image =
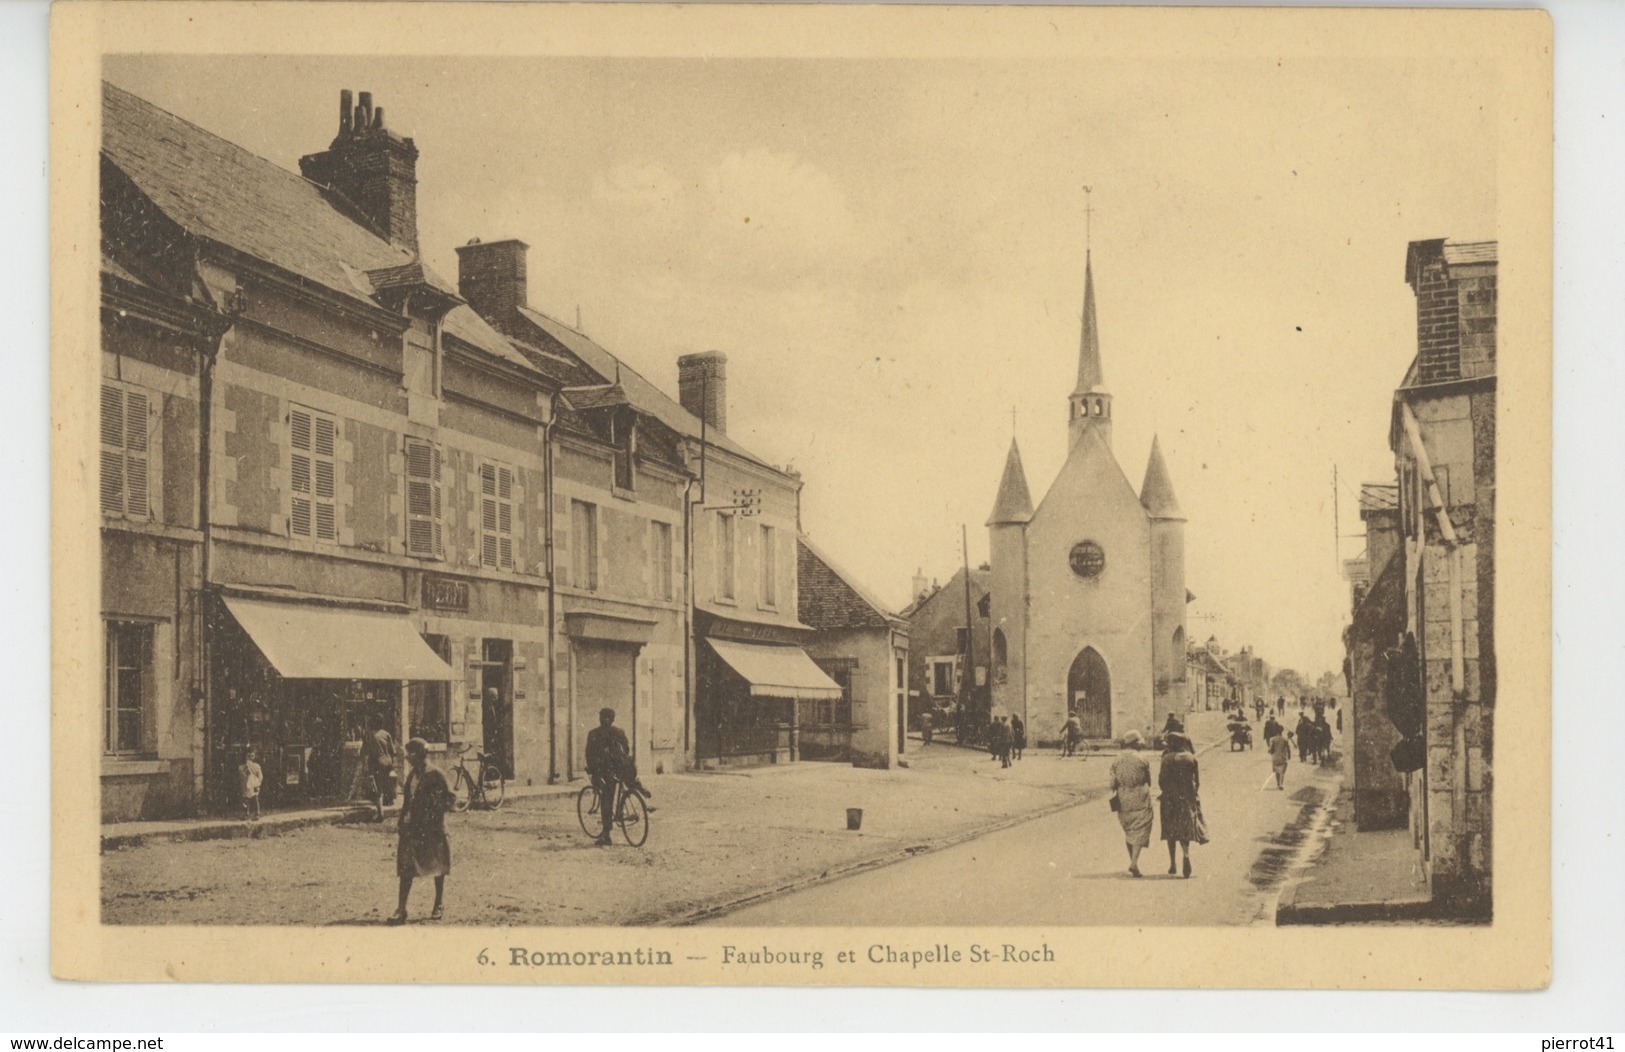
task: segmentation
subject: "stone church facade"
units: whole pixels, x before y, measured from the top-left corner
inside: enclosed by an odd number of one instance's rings
[[[1088,739],[1119,739],[1132,730],[1148,736],[1159,727],[1166,712],[1184,710],[1185,642],[1184,518],[1155,438],[1138,494],[1111,449],[1112,399],[1105,386],[1099,348],[1091,262],[1086,262],[1083,326],[1077,383],[1069,398],[1069,454],[1054,483],[1034,507],[1018,447],[1013,439],[988,527],[990,532],[993,695],[994,709],[1022,714],[1035,740],[1055,740],[1070,711],[1076,711]]]

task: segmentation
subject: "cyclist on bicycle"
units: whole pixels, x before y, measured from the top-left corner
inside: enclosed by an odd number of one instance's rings
[[[595,842],[602,847],[608,845],[614,815],[617,784],[622,785],[648,799],[653,795],[641,783],[631,756],[630,746],[624,732],[614,725],[615,709],[606,707],[600,710],[600,726],[589,731],[585,744],[587,773],[598,793],[602,824],[602,832]]]

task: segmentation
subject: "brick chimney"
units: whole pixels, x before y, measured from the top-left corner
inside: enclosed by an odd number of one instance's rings
[[[1417,310],[1417,383],[1428,384],[1491,375],[1495,372],[1497,249],[1495,241],[1463,242],[1441,239],[1410,242],[1407,255],[1406,279],[1415,293]]]
[[[418,250],[415,195],[417,149],[412,139],[396,135],[385,127],[383,108],[374,109],[370,92],[359,92],[359,101],[352,107],[352,92],[341,90],[339,131],[327,150],[300,158],[300,169],[305,178],[343,194],[389,242],[416,254]]]
[[[704,420],[709,428],[721,433],[726,433],[726,354],[716,351],[681,356],[678,360],[680,403],[688,412]]]
[[[519,308],[527,306],[527,244],[514,238],[486,243],[476,238],[457,248],[459,293],[479,315],[501,326],[514,318]]]

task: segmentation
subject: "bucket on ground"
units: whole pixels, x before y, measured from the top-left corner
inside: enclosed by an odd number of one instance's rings
[[[847,820],[847,829],[855,831],[860,829],[863,816],[863,809],[859,808],[848,808],[846,812]]]

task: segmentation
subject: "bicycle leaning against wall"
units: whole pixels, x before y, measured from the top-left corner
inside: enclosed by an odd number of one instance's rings
[[[472,806],[490,810],[500,807],[505,797],[505,777],[494,761],[495,757],[481,750],[473,750],[473,771],[468,764],[473,743],[464,743],[455,747],[460,755],[456,766],[452,769],[450,780],[453,799],[451,810],[464,813]]]

